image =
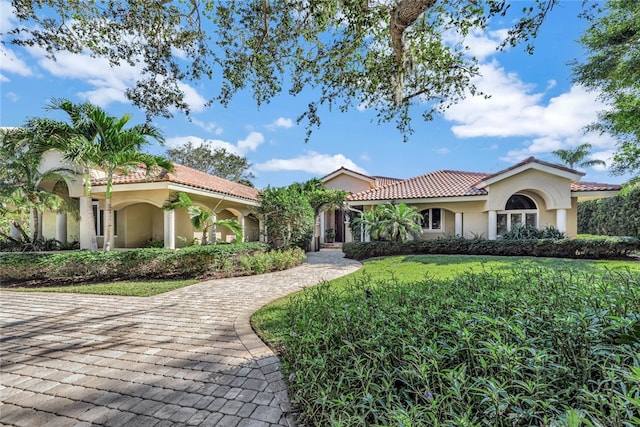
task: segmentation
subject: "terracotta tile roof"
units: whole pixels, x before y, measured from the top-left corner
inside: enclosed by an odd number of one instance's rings
[[[392,184],[404,180],[400,178],[396,178],[377,176],[372,177],[375,179],[376,183],[376,187],[380,187]]]
[[[592,182],[577,182],[575,181],[571,183],[571,192],[592,191],[618,191],[622,189],[621,185],[600,183]]]
[[[489,175],[484,173],[441,170],[405,180],[395,182],[388,185],[353,194],[347,196],[347,200],[352,201],[395,200],[445,197],[468,196],[484,195],[488,194],[486,190],[474,187],[475,184]]]
[[[147,171],[145,167],[141,167],[137,170],[129,174],[115,176],[113,181],[114,185],[128,184],[133,183],[156,182],[166,181],[215,192],[255,201],[258,200],[258,190],[254,188],[218,177],[207,173],[174,163],[175,171],[170,173],[163,169],[160,171],[147,176]],[[92,185],[106,185],[106,179],[97,179],[92,181]]]

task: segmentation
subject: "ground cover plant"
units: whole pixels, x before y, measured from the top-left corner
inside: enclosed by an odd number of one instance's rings
[[[31,287],[94,283],[98,282],[179,279],[204,279],[254,274],[289,268],[300,264],[304,259],[304,252],[298,248],[272,252],[266,244],[256,243],[193,246],[177,250],[158,248],[146,248],[123,251],[98,252],[80,251],[60,253],[8,253],[0,255],[0,285],[4,287]]]
[[[368,261],[362,270],[347,277],[313,287],[264,308],[253,317],[254,327],[279,347],[291,395],[306,425],[483,426],[545,426],[556,425],[631,426],[640,424],[640,262],[435,256],[391,257]]]

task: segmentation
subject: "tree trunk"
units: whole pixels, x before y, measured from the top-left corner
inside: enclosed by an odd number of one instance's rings
[[[104,219],[103,248],[104,251],[111,251],[111,237],[113,233],[112,230],[112,220],[111,222],[112,215],[112,211],[111,196],[109,193],[105,201]]]
[[[33,243],[38,239],[39,223],[39,216],[38,211],[35,207],[31,207],[31,216],[32,220],[33,228],[31,231],[31,242]]]
[[[401,0],[391,12],[390,21],[390,30],[393,52],[394,50],[395,61],[397,65],[402,66],[404,58],[404,50],[403,35],[407,28],[411,26],[420,16],[424,12],[435,4],[436,0]]]
[[[94,228],[95,219],[93,215],[93,210],[91,205],[87,213],[87,222],[89,225],[90,247],[90,251],[94,252],[97,251],[97,240],[95,226]],[[84,178],[84,191],[85,197],[87,197],[90,203],[92,203],[91,192],[91,183],[90,172],[85,169]]]

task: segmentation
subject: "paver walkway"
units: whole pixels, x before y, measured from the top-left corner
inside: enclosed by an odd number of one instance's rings
[[[355,271],[361,264],[343,258],[340,250],[323,250],[309,255],[304,265],[286,271],[248,277],[213,280],[152,297],[118,297],[69,294],[0,292],[0,424],[14,426],[73,426],[77,425],[140,426],[200,425],[205,426],[286,426],[294,423],[289,400],[276,357],[254,334],[249,323],[250,315],[267,302],[302,288]]]

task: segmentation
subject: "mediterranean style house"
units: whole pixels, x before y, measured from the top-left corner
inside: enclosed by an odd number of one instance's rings
[[[355,240],[368,240],[368,236],[358,230],[352,231],[349,226],[349,217],[383,203],[403,203],[415,207],[422,215],[422,239],[452,236],[496,238],[516,224],[524,224],[538,228],[552,226],[564,232],[571,238],[577,235],[577,201],[614,196],[622,187],[618,185],[604,184],[578,181],[586,174],[575,170],[531,157],[511,167],[493,174],[485,173],[442,170],[407,179],[399,179],[364,175],[343,167],[321,178],[325,187],[344,190],[350,193],[345,200],[345,211],[326,211],[321,217],[321,240],[330,228],[335,242],[349,242]]]
[[[217,219],[235,219],[242,225],[244,241],[259,241],[259,220],[251,214],[253,207],[258,206],[258,190],[180,165],[175,164],[175,172],[162,171],[148,176],[146,170],[142,168],[132,173],[115,176],[113,181],[112,200],[114,233],[111,248],[129,248],[142,247],[151,243],[160,244],[167,248],[182,247],[203,234],[192,226],[186,208],[167,211],[162,207],[173,193],[185,192],[194,203],[213,210]],[[79,241],[81,249],[90,249],[91,227],[95,230],[99,248],[103,244],[104,220],[104,203],[106,192],[106,179],[100,171],[92,171],[92,192],[91,199],[84,197],[82,176],[78,175],[56,182],[45,182],[40,185],[78,202],[80,220],[67,213],[44,212],[41,222],[43,236],[56,239],[64,243],[75,240]],[[70,168],[74,166],[65,163],[59,153],[50,150],[46,155],[41,167],[43,171],[62,165]],[[235,241],[235,235],[224,227],[212,231],[218,241],[228,242]],[[88,223],[89,210],[93,211],[94,223]]]

